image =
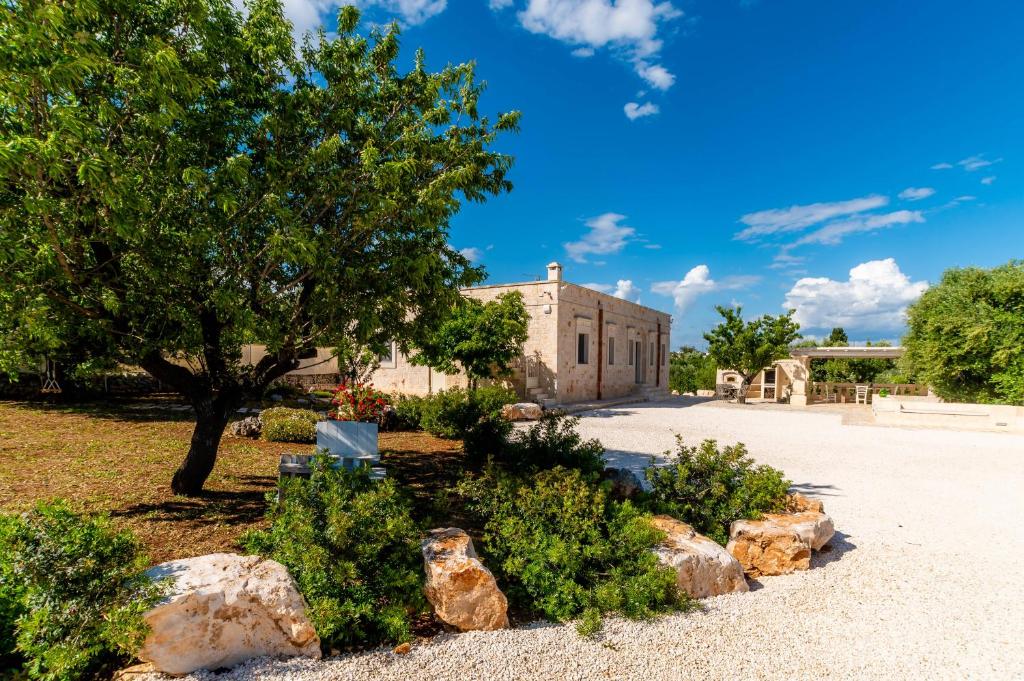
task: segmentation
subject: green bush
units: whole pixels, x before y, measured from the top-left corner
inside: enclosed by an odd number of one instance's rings
[[[18,574],[13,559],[16,533],[20,525],[19,520],[16,516],[0,515],[0,678],[7,678],[13,675],[13,671],[22,666],[23,658],[16,650],[17,619],[26,612],[25,598],[25,584]]]
[[[115,530],[106,516],[84,517],[73,512],[63,502],[38,505],[33,511],[15,520],[5,520],[4,567],[0,568],[5,581],[11,577],[14,593],[20,593],[21,603],[12,605],[22,613],[17,622],[17,647],[25,659],[24,671],[32,678],[54,681],[98,676],[111,673],[139,648],[147,630],[141,616],[160,598],[161,587],[143,574],[148,562],[132,534]]]
[[[279,501],[271,501],[268,517],[273,521],[269,530],[246,533],[242,541],[247,550],[277,560],[287,567],[309,605],[309,615],[326,649],[356,644],[396,643],[410,639],[410,616],[423,611],[425,604],[422,592],[422,560],[419,548],[420,533],[410,515],[410,508],[390,479],[377,483],[370,482],[367,471],[349,472],[332,468],[325,457],[314,458],[310,479],[285,479]]]
[[[421,428],[422,415],[426,398],[419,396],[395,393],[390,396],[390,401],[395,413],[396,421],[395,430],[417,430]]]
[[[512,434],[491,457],[492,463],[509,472],[522,475],[534,473],[559,466],[579,470],[592,479],[602,472],[605,466],[603,445],[596,439],[584,441],[576,430],[579,422],[579,417],[570,417],[559,411],[549,411],[544,413],[539,421],[528,428]]]
[[[309,410],[284,407],[275,407],[261,411],[260,418],[262,424],[261,439],[274,442],[307,443],[316,442],[316,427],[319,417],[316,412]]]
[[[515,402],[517,398],[513,391],[499,386],[487,386],[471,391],[456,388],[440,391],[424,399],[421,410],[421,427],[428,432],[439,437],[454,439],[463,438],[467,432],[483,417],[494,419],[500,418],[502,405]]]
[[[601,614],[615,612],[634,619],[685,607],[687,599],[676,587],[675,571],[661,566],[649,549],[665,536],[649,524],[649,517],[627,502],[621,504],[607,499],[603,488],[588,480],[581,472],[560,467],[538,473],[531,478],[503,475],[493,470],[483,477],[462,481],[458,490],[468,501],[468,508],[485,520],[481,551],[515,608],[559,621],[580,618],[580,633],[591,633],[600,627]]]
[[[665,452],[674,459],[667,466],[647,468],[646,476],[652,487],[648,502],[653,510],[674,516],[690,524],[697,531],[724,545],[727,541],[731,522],[740,519],[756,519],[763,513],[783,510],[786,495],[790,484],[781,471],[765,465],[755,466],[742,443],[719,449],[715,440],[704,440],[700,446],[687,447],[678,435],[676,452]]]

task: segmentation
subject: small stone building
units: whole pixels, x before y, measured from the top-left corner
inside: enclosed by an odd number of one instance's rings
[[[671,315],[663,312],[564,281],[560,264],[548,264],[546,280],[520,283],[482,286],[465,289],[463,295],[487,302],[508,291],[520,291],[530,316],[529,335],[523,354],[508,382],[522,399],[544,403],[568,403],[615,398],[638,394],[653,398],[667,395]],[[427,368],[410,364],[407,358],[393,348],[371,379],[376,388],[410,394],[426,394],[451,387],[468,385],[464,375],[448,376]]]

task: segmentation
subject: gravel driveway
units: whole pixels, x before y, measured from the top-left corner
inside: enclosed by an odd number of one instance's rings
[[[196,676],[223,681],[234,679],[663,679],[944,678],[1024,679],[1024,617],[1017,571],[1024,563],[1024,437],[1005,434],[842,425],[840,415],[757,405],[739,406],[679,400],[665,403],[623,406],[583,415],[584,435],[602,439],[613,462],[640,463],[672,446],[677,432],[691,444],[710,437],[724,443],[745,442],[755,459],[782,468],[800,491],[822,499],[838,530],[831,552],[815,556],[810,572],[764,578],[748,593],[704,600],[704,611],[647,622],[610,621],[598,640],[582,640],[571,626],[542,625],[511,631],[440,636],[402,656],[386,651],[335,658],[325,662],[256,660],[228,674]]]

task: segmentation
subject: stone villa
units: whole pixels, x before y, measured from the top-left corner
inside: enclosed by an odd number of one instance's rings
[[[521,398],[546,404],[579,402],[641,394],[653,398],[667,395],[669,339],[671,316],[663,312],[564,281],[561,264],[554,262],[547,266],[547,280],[467,288],[463,294],[487,302],[508,291],[520,291],[530,316],[529,337],[524,347],[524,354],[509,381]],[[415,366],[393,348],[371,379],[376,387],[383,390],[414,394],[426,394],[451,387],[467,385],[466,376],[448,376],[421,366]]]

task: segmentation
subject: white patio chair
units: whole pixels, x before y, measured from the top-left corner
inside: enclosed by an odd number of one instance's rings
[[[867,404],[868,400],[869,386],[867,385],[855,385],[855,404]]]

